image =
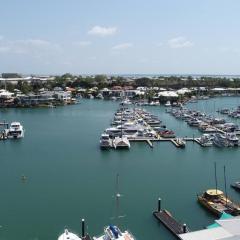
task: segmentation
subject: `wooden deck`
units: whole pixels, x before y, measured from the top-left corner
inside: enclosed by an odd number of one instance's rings
[[[176,237],[180,239],[179,234],[183,234],[183,233],[189,232],[189,230],[186,226],[185,232],[184,231],[184,224],[179,223],[177,220],[172,217],[170,213],[166,210],[160,210],[162,211],[157,211],[153,212],[154,217],[160,222]]]

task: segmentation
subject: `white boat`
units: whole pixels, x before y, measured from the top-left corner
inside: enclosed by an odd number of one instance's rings
[[[122,136],[120,137],[115,137],[113,141],[113,145],[115,149],[121,149],[123,148],[130,149],[130,143],[127,137],[126,136]]]
[[[110,225],[104,228],[104,234],[101,236],[97,237],[93,237],[93,240],[117,240],[115,239],[122,240],[135,240],[135,239],[130,232],[126,231],[122,232],[121,231],[117,226],[113,225]]]
[[[226,136],[225,134],[227,141],[228,141],[230,146],[240,146],[240,142],[238,137],[237,137],[235,133],[226,133]]]
[[[214,135],[213,141],[214,145],[216,145],[218,147],[228,147],[229,145],[227,138],[222,134],[218,133],[217,133],[215,134]]]
[[[213,145],[211,137],[209,134],[204,134],[200,137],[199,141],[202,146],[207,147],[212,146]]]
[[[18,122],[12,122],[9,129],[7,130],[6,130],[8,138],[23,138],[24,136],[24,130],[22,125]]]
[[[176,138],[176,140],[175,140],[179,148],[180,147],[181,148],[185,148],[186,142],[181,138]]]
[[[106,227],[105,226],[103,235],[102,235],[98,237],[93,237],[93,240],[117,240],[115,239],[122,240],[135,240],[135,239],[132,234],[128,231],[126,231],[122,232],[116,225],[110,225]],[[116,214],[115,219],[117,219],[124,216],[118,216],[119,211],[120,199],[121,195],[118,190],[119,188],[119,176],[117,173],[116,189],[116,193],[115,197],[116,201]]]
[[[165,103],[165,107],[171,107],[171,103],[172,102],[168,101]]]
[[[120,105],[131,105],[133,103],[127,98],[121,102]]]
[[[109,134],[105,134],[105,133],[101,135],[100,142],[100,146],[102,149],[106,149],[111,148],[112,144],[111,145],[111,140],[109,136]]]
[[[61,234],[58,238],[58,240],[80,240],[82,239],[75,234],[68,231],[68,229],[65,229],[63,234]]]

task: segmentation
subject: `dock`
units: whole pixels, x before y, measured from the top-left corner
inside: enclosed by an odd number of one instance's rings
[[[167,228],[176,238],[181,239],[179,236],[181,234],[189,232],[189,230],[186,224],[183,224],[179,222],[166,210],[161,210],[161,200],[159,197],[158,202],[158,211],[154,211],[153,214],[153,216]]]

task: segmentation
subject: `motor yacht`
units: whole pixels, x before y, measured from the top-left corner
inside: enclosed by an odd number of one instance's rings
[[[135,240],[135,239],[132,234],[128,231],[121,232],[121,230],[115,225],[110,225],[104,228],[104,234],[98,237],[93,237],[93,240],[117,240],[115,239],[122,240]]]
[[[220,147],[228,147],[229,145],[227,138],[223,134],[217,133],[215,134],[214,135],[213,142],[215,146]]]
[[[18,122],[13,122],[10,124],[10,128],[6,130],[7,134],[7,137],[10,138],[23,138],[24,136],[24,130],[22,125]]]
[[[204,134],[200,137],[199,141],[202,146],[207,147],[212,146],[213,145],[212,138],[210,134]]]
[[[240,144],[239,138],[237,137],[235,133],[227,133],[225,134],[227,141],[228,141],[230,146],[239,146]]]
[[[165,103],[165,107],[171,107],[171,103],[172,102],[168,101]]]
[[[111,148],[112,144],[111,145],[111,140],[109,134],[105,134],[105,133],[101,135],[100,142],[100,148],[103,149],[107,149]]]

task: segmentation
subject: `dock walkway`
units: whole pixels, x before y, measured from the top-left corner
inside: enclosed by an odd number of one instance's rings
[[[159,210],[161,211],[157,211],[153,212],[154,217],[159,221],[170,231],[171,231],[174,236],[180,239],[181,238],[177,235],[182,234],[190,231],[189,230],[186,226],[187,225],[179,223],[176,219],[175,220],[172,216],[167,210]]]

